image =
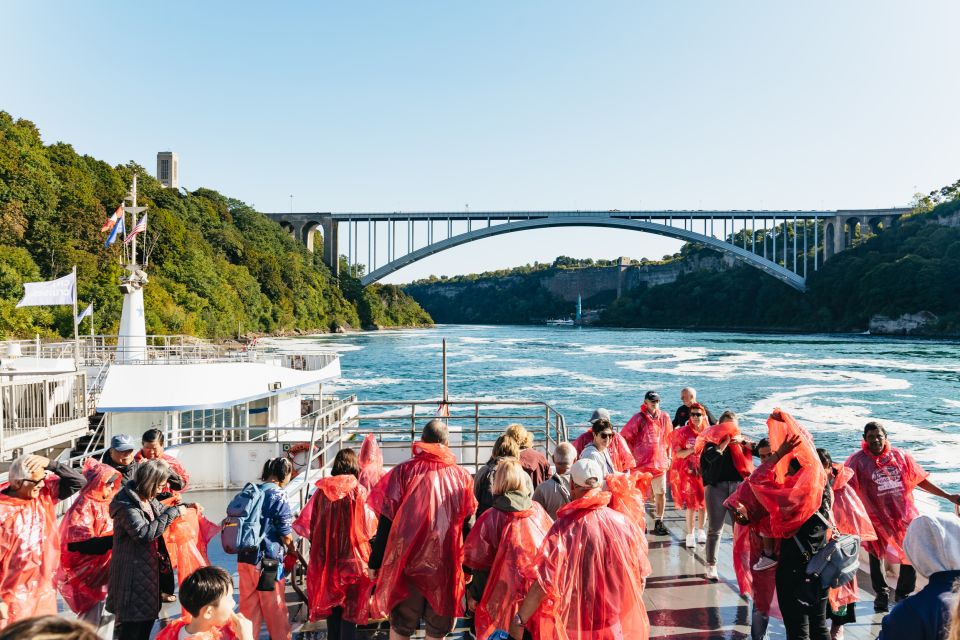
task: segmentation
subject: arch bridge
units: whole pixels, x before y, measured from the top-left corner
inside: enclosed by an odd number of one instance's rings
[[[853,244],[857,237],[890,226],[895,219],[909,212],[909,208],[837,210],[618,211],[551,211],[340,213],[304,212],[267,214],[313,251],[322,242],[323,259],[335,274],[339,273],[341,256],[345,257],[347,269],[367,285],[419,260],[444,250],[488,237],[532,229],[583,226],[619,229],[652,233],[684,241],[698,243],[732,256],[804,292],[807,274],[817,270],[824,261]]]

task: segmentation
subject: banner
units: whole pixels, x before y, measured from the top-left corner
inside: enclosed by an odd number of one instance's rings
[[[68,275],[52,281],[28,283],[24,283],[25,294],[15,307],[58,305],[74,305],[76,297],[76,275],[75,271]]]

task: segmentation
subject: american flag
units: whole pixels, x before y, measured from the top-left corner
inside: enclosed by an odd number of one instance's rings
[[[128,243],[138,234],[146,231],[147,225],[147,215],[148,214],[144,213],[143,217],[139,220],[131,230],[124,241],[124,245]]]

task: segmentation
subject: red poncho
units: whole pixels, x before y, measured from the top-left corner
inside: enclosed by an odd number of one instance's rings
[[[892,563],[911,564],[901,546],[908,526],[919,513],[914,502],[913,489],[930,475],[920,467],[909,453],[886,445],[882,455],[874,456],[863,442],[862,451],[854,453],[844,464],[854,470],[854,475],[849,482],[860,498],[879,539],[864,545],[871,554]]]
[[[754,571],[752,568],[759,558],[763,549],[762,537],[775,539],[775,549],[779,549],[780,541],[774,537],[770,531],[770,515],[757,499],[749,482],[743,482],[723,504],[727,508],[734,511],[738,504],[742,504],[750,520],[749,525],[742,525],[738,523],[734,525],[733,564],[741,595],[752,597],[757,610],[766,615],[780,616],[775,597],[775,570]]]
[[[163,538],[173,568],[177,570],[178,585],[182,583],[194,570],[210,565],[207,553],[208,542],[219,532],[220,526],[204,517],[202,507],[196,505],[187,509],[181,517],[174,520],[163,533]],[[174,504],[181,497],[177,494],[163,503],[169,505]],[[190,616],[184,612],[185,618]]]
[[[158,632],[155,640],[178,640],[181,629],[187,625],[191,621],[183,619],[179,619],[169,623]],[[232,624],[229,623],[221,628],[214,628],[203,635],[197,634],[197,636],[206,640],[239,640],[239,636],[234,632]]]
[[[629,445],[638,470],[651,473],[655,477],[664,474],[669,466],[670,462],[668,437],[673,429],[672,420],[661,410],[656,418],[652,417],[645,406],[630,419],[624,427],[621,433]]]
[[[475,512],[478,505],[473,493],[473,478],[456,463],[456,458],[449,448],[441,444],[417,442],[413,444],[413,457],[395,467],[381,479],[367,500],[374,512],[393,521],[372,603],[371,615],[375,618],[386,617],[395,606],[409,595],[408,585],[414,585],[437,614],[445,616],[463,616],[464,578],[462,569],[463,547],[462,529],[464,521]]]
[[[608,491],[611,495],[609,507],[625,515],[639,528],[639,541],[642,554],[642,567],[641,576],[645,578],[653,572],[649,560],[649,544],[644,532],[645,526],[645,510],[644,505],[645,495],[649,493],[651,474],[644,472],[634,472],[627,474],[609,474],[605,479]]]
[[[546,594],[539,608],[540,637],[555,640],[645,640],[649,638],[649,622],[642,598],[642,554],[639,543],[640,529],[627,517],[608,507],[611,497],[609,493],[593,490],[584,496],[562,507],[539,551],[531,573]]]
[[[368,492],[372,491],[384,474],[383,465],[383,455],[378,443],[374,434],[366,434],[360,450],[359,459],[360,471],[359,482]]]
[[[177,491],[183,492],[187,490],[189,481],[189,475],[180,461],[176,458],[165,452],[159,457],[169,465],[174,472],[180,477],[183,483],[183,487]],[[135,457],[135,461],[139,462],[146,459],[142,454],[142,452],[138,452]],[[171,493],[175,491],[167,484],[162,493]]]
[[[614,468],[618,472],[624,473],[630,471],[636,466],[636,462],[631,452],[630,447],[625,438],[619,433],[614,433],[613,438],[608,448]],[[587,445],[593,442],[593,433],[590,428],[575,440],[573,444],[579,456]]]
[[[678,509],[686,509],[697,510],[705,508],[704,487],[700,470],[700,455],[695,452],[682,458],[677,455],[680,450],[695,448],[699,433],[691,421],[686,425],[672,432],[668,439],[673,455],[671,464],[668,473],[668,479],[675,504]]]
[[[0,600],[9,606],[8,618],[0,620],[0,630],[15,621],[36,616],[57,614],[57,606],[54,579],[60,558],[60,539],[55,512],[60,479],[56,475],[47,473],[37,499],[24,500],[0,493]],[[7,482],[0,484],[0,492],[9,487]]]
[[[533,502],[530,508],[519,512],[507,512],[492,508],[484,512],[469,533],[464,548],[464,564],[476,570],[489,572],[486,587],[475,612],[476,634],[477,638],[487,638],[498,629],[508,630],[533,580],[529,576],[529,569],[533,564],[538,550],[553,522],[539,503]],[[537,623],[535,615],[528,626],[536,631]]]
[[[840,533],[858,535],[863,543],[877,541],[877,536],[874,528],[859,497],[849,483],[855,474],[851,468],[838,464],[834,464],[833,468],[835,475],[832,486],[834,493],[832,508],[833,521]],[[828,593],[831,606],[835,610],[842,606],[856,602],[858,598],[858,589],[856,576],[851,582],[837,589],[830,589]]]
[[[762,464],[746,480],[750,485],[758,501],[770,515],[770,531],[776,538],[791,538],[797,531],[820,507],[826,485],[826,475],[810,435],[785,411],[776,408],[767,421],[770,443],[774,452],[791,435],[801,435],[801,445],[772,465],[772,459]],[[802,468],[793,475],[787,476],[789,464],[795,457]]]
[[[707,443],[717,445],[727,437],[734,438],[740,436],[741,432],[735,422],[724,422],[719,424],[708,427],[697,437],[694,455],[699,456],[701,455]],[[744,479],[753,472],[752,453],[748,445],[737,443],[730,443],[727,448],[731,453],[734,466]]]
[[[358,624],[366,624],[369,619],[369,602],[373,583],[368,577],[367,569],[371,551],[370,539],[376,532],[376,519],[366,507],[367,491],[354,475],[339,475],[320,479],[316,483],[317,490],[292,526],[295,531],[310,541],[310,554],[307,573],[307,588],[309,604],[309,620],[314,621],[329,617],[335,607],[344,607],[343,619]]]
[[[106,598],[112,550],[100,555],[87,554],[68,550],[68,544],[113,535],[113,521],[109,514],[109,504],[123,482],[120,472],[89,457],[82,468],[87,482],[63,518],[60,525],[60,540],[61,562],[56,573],[57,587],[67,605],[77,614],[82,614]]]

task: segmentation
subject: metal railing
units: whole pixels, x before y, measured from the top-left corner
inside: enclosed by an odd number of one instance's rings
[[[88,410],[85,372],[80,371],[53,375],[47,375],[40,379],[35,377],[0,382],[0,456],[14,449],[35,444],[55,435],[58,426],[79,420],[85,423],[88,419]]]

